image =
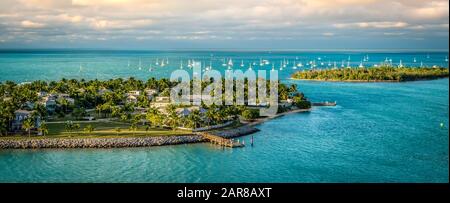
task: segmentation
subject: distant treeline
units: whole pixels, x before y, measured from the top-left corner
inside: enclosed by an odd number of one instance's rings
[[[404,67],[372,67],[370,68],[354,68],[334,69],[330,69],[299,71],[293,74],[291,78],[298,79],[320,80],[341,81],[410,81],[419,80],[436,79],[440,78],[449,77],[449,68],[436,68],[424,67],[420,68]]]

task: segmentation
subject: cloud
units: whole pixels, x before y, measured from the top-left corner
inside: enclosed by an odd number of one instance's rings
[[[0,5],[0,36],[14,36],[9,41],[23,41],[28,40],[45,42],[50,40],[55,42],[74,41],[82,42],[89,40],[90,45],[96,40],[104,42],[115,39],[122,41],[133,40],[143,41],[147,40],[204,41],[208,43],[212,40],[251,40],[255,41],[288,40],[320,38],[345,37],[356,39],[377,37],[381,39],[390,36],[383,33],[405,33],[401,36],[433,39],[436,35],[442,38],[442,33],[448,33],[448,0],[281,0],[198,0],[192,1],[178,0],[15,0],[1,0]]]
[[[23,28],[41,28],[45,26],[45,24],[41,23],[39,23],[27,20],[23,20],[25,21],[21,21],[21,23],[20,23]]]

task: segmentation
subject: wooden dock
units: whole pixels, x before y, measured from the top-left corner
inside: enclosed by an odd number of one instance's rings
[[[204,136],[205,139],[214,144],[215,144],[226,147],[235,148],[239,147],[243,147],[245,146],[243,143],[237,142],[231,139],[224,138],[207,132],[201,132],[197,134]]]
[[[316,102],[312,103],[312,106],[336,106],[336,102],[330,102],[326,101],[328,102]]]

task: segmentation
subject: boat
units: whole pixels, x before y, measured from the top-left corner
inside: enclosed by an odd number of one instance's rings
[[[415,57],[413,60],[414,64],[415,63],[417,62]]]
[[[180,69],[183,69],[183,64],[181,60],[180,63]]]
[[[273,65],[272,63],[272,67],[271,71],[275,71],[274,63]]]
[[[242,59],[241,62],[240,66],[243,67],[244,67],[244,64]]]
[[[222,66],[225,67],[227,66],[225,57],[223,60]]]
[[[231,58],[230,58],[228,62],[228,66],[233,66],[233,62]]]
[[[337,104],[336,100],[335,102],[331,102],[325,101],[327,102],[314,102],[313,101],[312,106],[336,106]]]
[[[404,67],[401,59],[398,66],[400,68]]]
[[[359,68],[364,68],[363,62],[361,61],[360,65],[359,63]]]
[[[445,62],[448,62],[448,57],[446,55]]]
[[[159,59],[157,57],[155,64],[157,66],[159,66]]]
[[[139,64],[138,69],[141,70],[142,68],[141,60],[139,60]]]

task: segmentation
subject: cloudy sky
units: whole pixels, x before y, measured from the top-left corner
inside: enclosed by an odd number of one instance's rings
[[[0,0],[0,48],[110,48],[133,49],[212,48],[263,49],[442,49],[448,50],[449,34],[449,0],[443,0],[95,0]]]

